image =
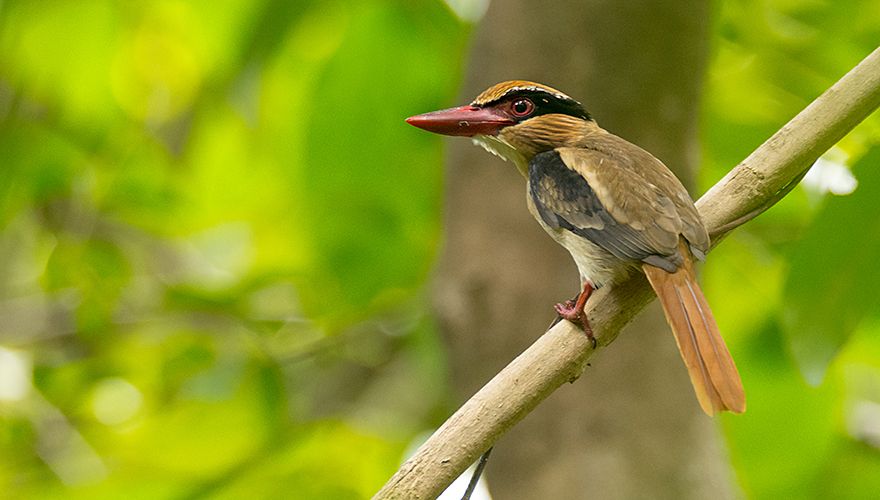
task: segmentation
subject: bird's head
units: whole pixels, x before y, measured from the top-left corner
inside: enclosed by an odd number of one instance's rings
[[[514,161],[520,169],[524,170],[529,160],[538,153],[559,147],[577,146],[586,134],[598,127],[579,102],[549,86],[527,81],[507,81],[490,87],[479,95],[468,105],[413,116],[405,120],[412,125],[438,134],[472,137],[474,141],[502,158]]]

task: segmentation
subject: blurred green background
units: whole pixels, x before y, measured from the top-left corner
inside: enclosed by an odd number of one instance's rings
[[[361,498],[373,494],[396,468],[411,440],[440,424],[452,409],[444,352],[425,299],[426,284],[441,241],[442,139],[407,128],[403,117],[455,104],[471,34],[485,5],[478,1],[218,1],[0,1],[0,491],[5,498],[271,498]],[[880,120],[875,114],[827,154],[805,183],[773,210],[725,240],[705,268],[706,288],[740,369],[748,375],[750,409],[744,416],[721,418],[739,486],[751,498],[867,498],[880,491],[880,152]],[[802,2],[779,0],[733,0],[717,2],[703,114],[702,192],[875,47],[880,37],[880,3],[872,1]]]

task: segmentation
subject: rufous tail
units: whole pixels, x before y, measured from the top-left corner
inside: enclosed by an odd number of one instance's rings
[[[710,416],[723,410],[740,413],[746,410],[745,396],[741,380],[733,360],[720,334],[715,320],[703,293],[697,283],[689,252],[683,248],[686,254],[684,263],[674,274],[645,263],[642,267],[661,303],[693,385],[696,395],[703,410]]]

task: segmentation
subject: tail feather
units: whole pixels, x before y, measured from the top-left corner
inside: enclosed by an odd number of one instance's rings
[[[702,409],[709,415],[725,410],[740,413],[745,411],[745,395],[737,369],[723,340],[705,297],[697,283],[690,259],[686,258],[684,264],[673,274],[645,263],[643,268],[660,301],[672,330]]]

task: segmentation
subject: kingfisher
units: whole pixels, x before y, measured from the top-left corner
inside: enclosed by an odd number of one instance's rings
[[[597,346],[584,308],[592,293],[600,287],[615,282],[634,270],[644,272],[660,301],[702,409],[710,416],[720,411],[743,412],[746,406],[742,381],[695,275],[694,261],[704,259],[710,245],[710,238],[691,197],[676,176],[658,159],[645,150],[601,128],[580,102],[549,86],[534,82],[517,80],[498,83],[483,91],[468,105],[412,116],[406,120],[409,124],[437,134],[472,137],[473,142],[514,165],[526,180],[528,209],[543,229],[570,253],[579,271],[581,286],[575,298],[554,305],[559,316],[578,325]]]

